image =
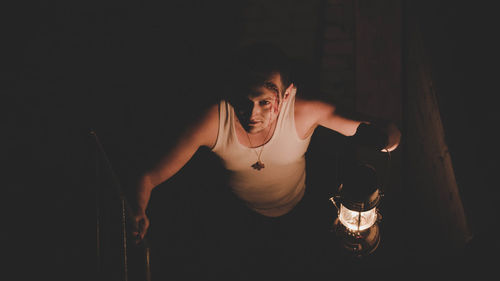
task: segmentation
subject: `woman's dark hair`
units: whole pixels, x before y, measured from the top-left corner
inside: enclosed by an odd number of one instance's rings
[[[230,62],[228,70],[229,86],[226,94],[229,99],[238,97],[247,96],[251,91],[257,87],[263,86],[266,81],[274,74],[279,73],[284,87],[290,86],[290,62],[288,57],[283,50],[269,43],[256,43],[242,47],[233,54]]]

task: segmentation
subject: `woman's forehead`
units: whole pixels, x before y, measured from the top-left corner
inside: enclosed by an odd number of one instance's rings
[[[267,88],[269,87],[262,86],[255,89],[248,95],[248,98],[253,100],[256,99],[254,100],[260,99],[258,100],[265,99],[274,99],[278,97],[279,93],[280,92]]]
[[[283,86],[281,76],[279,73],[273,73],[265,82],[265,83],[272,84],[277,87],[280,88],[284,87]]]
[[[254,96],[264,95],[269,93],[270,92],[273,94],[279,95],[282,91],[283,86],[281,82],[281,79],[279,74],[274,74],[265,81],[264,81],[262,85],[255,88],[253,92],[255,92]]]

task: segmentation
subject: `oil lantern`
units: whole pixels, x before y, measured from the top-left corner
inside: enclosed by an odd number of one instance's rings
[[[339,240],[341,247],[345,249],[351,255],[355,257],[362,257],[371,254],[378,247],[380,240],[380,233],[379,224],[381,216],[377,208],[383,195],[378,186],[378,178],[375,170],[371,165],[365,164],[358,164],[348,170],[340,184],[337,194],[330,199],[337,209],[337,217],[333,224],[333,231]]]

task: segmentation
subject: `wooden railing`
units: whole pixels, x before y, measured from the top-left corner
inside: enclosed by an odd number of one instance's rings
[[[128,281],[141,280],[151,281],[150,254],[150,248],[148,240],[145,238],[136,244],[136,238],[131,236],[131,230],[135,228],[135,223],[131,220],[133,212],[128,202],[119,180],[103,147],[95,131],[91,131],[90,135],[93,139],[95,146],[95,183],[96,205],[96,268],[97,280],[119,280]]]

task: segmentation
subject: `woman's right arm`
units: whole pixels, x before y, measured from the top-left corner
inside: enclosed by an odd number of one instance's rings
[[[155,167],[141,176],[136,187],[135,209],[134,220],[138,230],[131,232],[135,236],[143,240],[149,226],[149,220],[146,215],[146,211],[153,188],[164,182],[177,173],[192,157],[201,146],[212,147],[214,146],[218,135],[219,115],[218,105],[213,105],[196,121],[182,133],[175,144],[158,163]]]

